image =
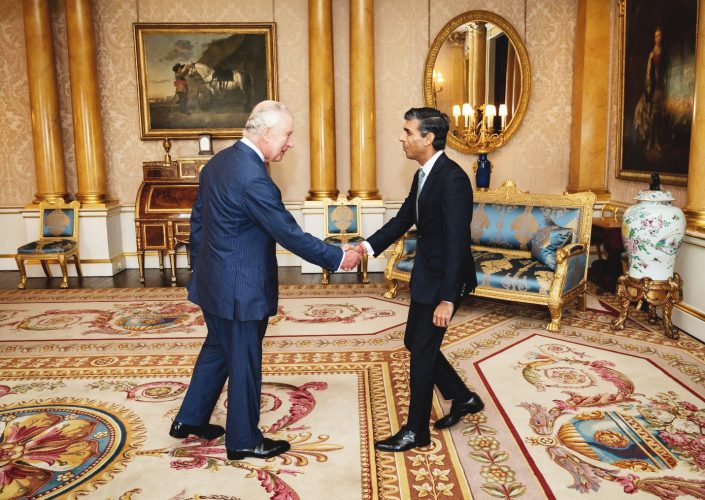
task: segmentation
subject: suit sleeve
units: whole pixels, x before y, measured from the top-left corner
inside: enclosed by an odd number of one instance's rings
[[[304,232],[283,204],[280,191],[274,183],[268,178],[255,179],[243,192],[245,202],[243,208],[250,218],[254,221],[276,241],[288,250],[314,264],[333,271],[337,270],[343,259],[343,252],[341,248],[327,244],[308,233]]]
[[[372,246],[375,256],[379,255],[408,231],[415,223],[415,210],[416,188],[417,181],[415,179],[410,191],[396,215],[386,223],[386,224],[367,239],[368,243]]]
[[[469,235],[469,228],[472,205],[472,193],[468,178],[462,170],[458,169],[451,175],[446,176],[444,180],[441,205],[443,224],[443,250],[445,263],[440,291],[440,299],[451,302],[456,301],[465,278],[464,273],[464,263],[470,246]]]
[[[199,185],[194,203],[192,209],[190,220],[190,235],[189,239],[190,267],[192,271],[196,268],[196,261],[198,256],[199,250],[201,231],[201,187]]]

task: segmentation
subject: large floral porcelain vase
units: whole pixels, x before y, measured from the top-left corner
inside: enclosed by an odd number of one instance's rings
[[[634,198],[639,202],[628,208],[624,213],[622,229],[622,236],[625,249],[629,257],[629,266],[628,273],[630,277],[638,279],[646,277],[656,280],[669,280],[673,275],[676,258],[685,234],[686,221],[682,210],[672,205],[673,197],[671,193],[658,190],[643,190]]]

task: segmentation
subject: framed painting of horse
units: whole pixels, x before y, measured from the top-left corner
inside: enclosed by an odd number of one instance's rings
[[[135,23],[134,30],[141,129],[141,139],[151,139],[183,137],[197,138],[201,134],[231,138],[241,137],[246,120],[255,103],[267,99],[278,100],[276,48],[276,31],[274,23],[236,23],[224,24],[180,23]]]
[[[698,10],[698,0],[619,0],[620,25],[618,114],[617,161],[616,178],[647,181],[653,173],[659,173],[661,181],[668,184],[685,185],[687,181],[695,91],[695,56]]]

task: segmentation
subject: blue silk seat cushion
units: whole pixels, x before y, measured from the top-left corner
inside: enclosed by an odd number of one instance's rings
[[[332,245],[341,246],[345,244],[356,244],[362,242],[364,238],[357,236],[346,238],[341,237],[337,236],[329,236],[324,239],[324,243],[325,242]]]
[[[44,241],[42,240],[29,243],[18,248],[17,254],[57,254],[69,252],[75,248],[78,242],[71,240],[62,239],[58,240]]]
[[[554,275],[552,270],[540,262],[532,258],[507,255],[500,252],[492,252],[472,251],[476,266],[476,275],[479,286],[484,286],[502,290],[532,293],[543,295],[548,295]]]
[[[394,269],[402,272],[411,273],[414,263],[414,256],[408,256],[396,261],[394,264]]]
[[[540,262],[550,269],[555,271],[557,265],[556,258],[557,250],[562,247],[571,242],[573,237],[573,230],[553,225],[539,229],[531,240],[531,253],[532,257]]]

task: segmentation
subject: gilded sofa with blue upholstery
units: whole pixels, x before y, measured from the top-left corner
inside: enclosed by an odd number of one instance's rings
[[[472,246],[478,285],[473,295],[513,301],[547,305],[552,319],[545,328],[550,331],[558,331],[564,303],[578,297],[581,308],[585,308],[589,249],[593,207],[596,197],[594,193],[586,192],[560,195],[530,194],[519,190],[512,181],[507,180],[498,190],[474,192],[474,207],[471,225]],[[416,231],[411,231],[398,241],[385,270],[388,287],[385,297],[391,298],[395,296],[400,281],[409,281],[413,265],[416,243]]]

